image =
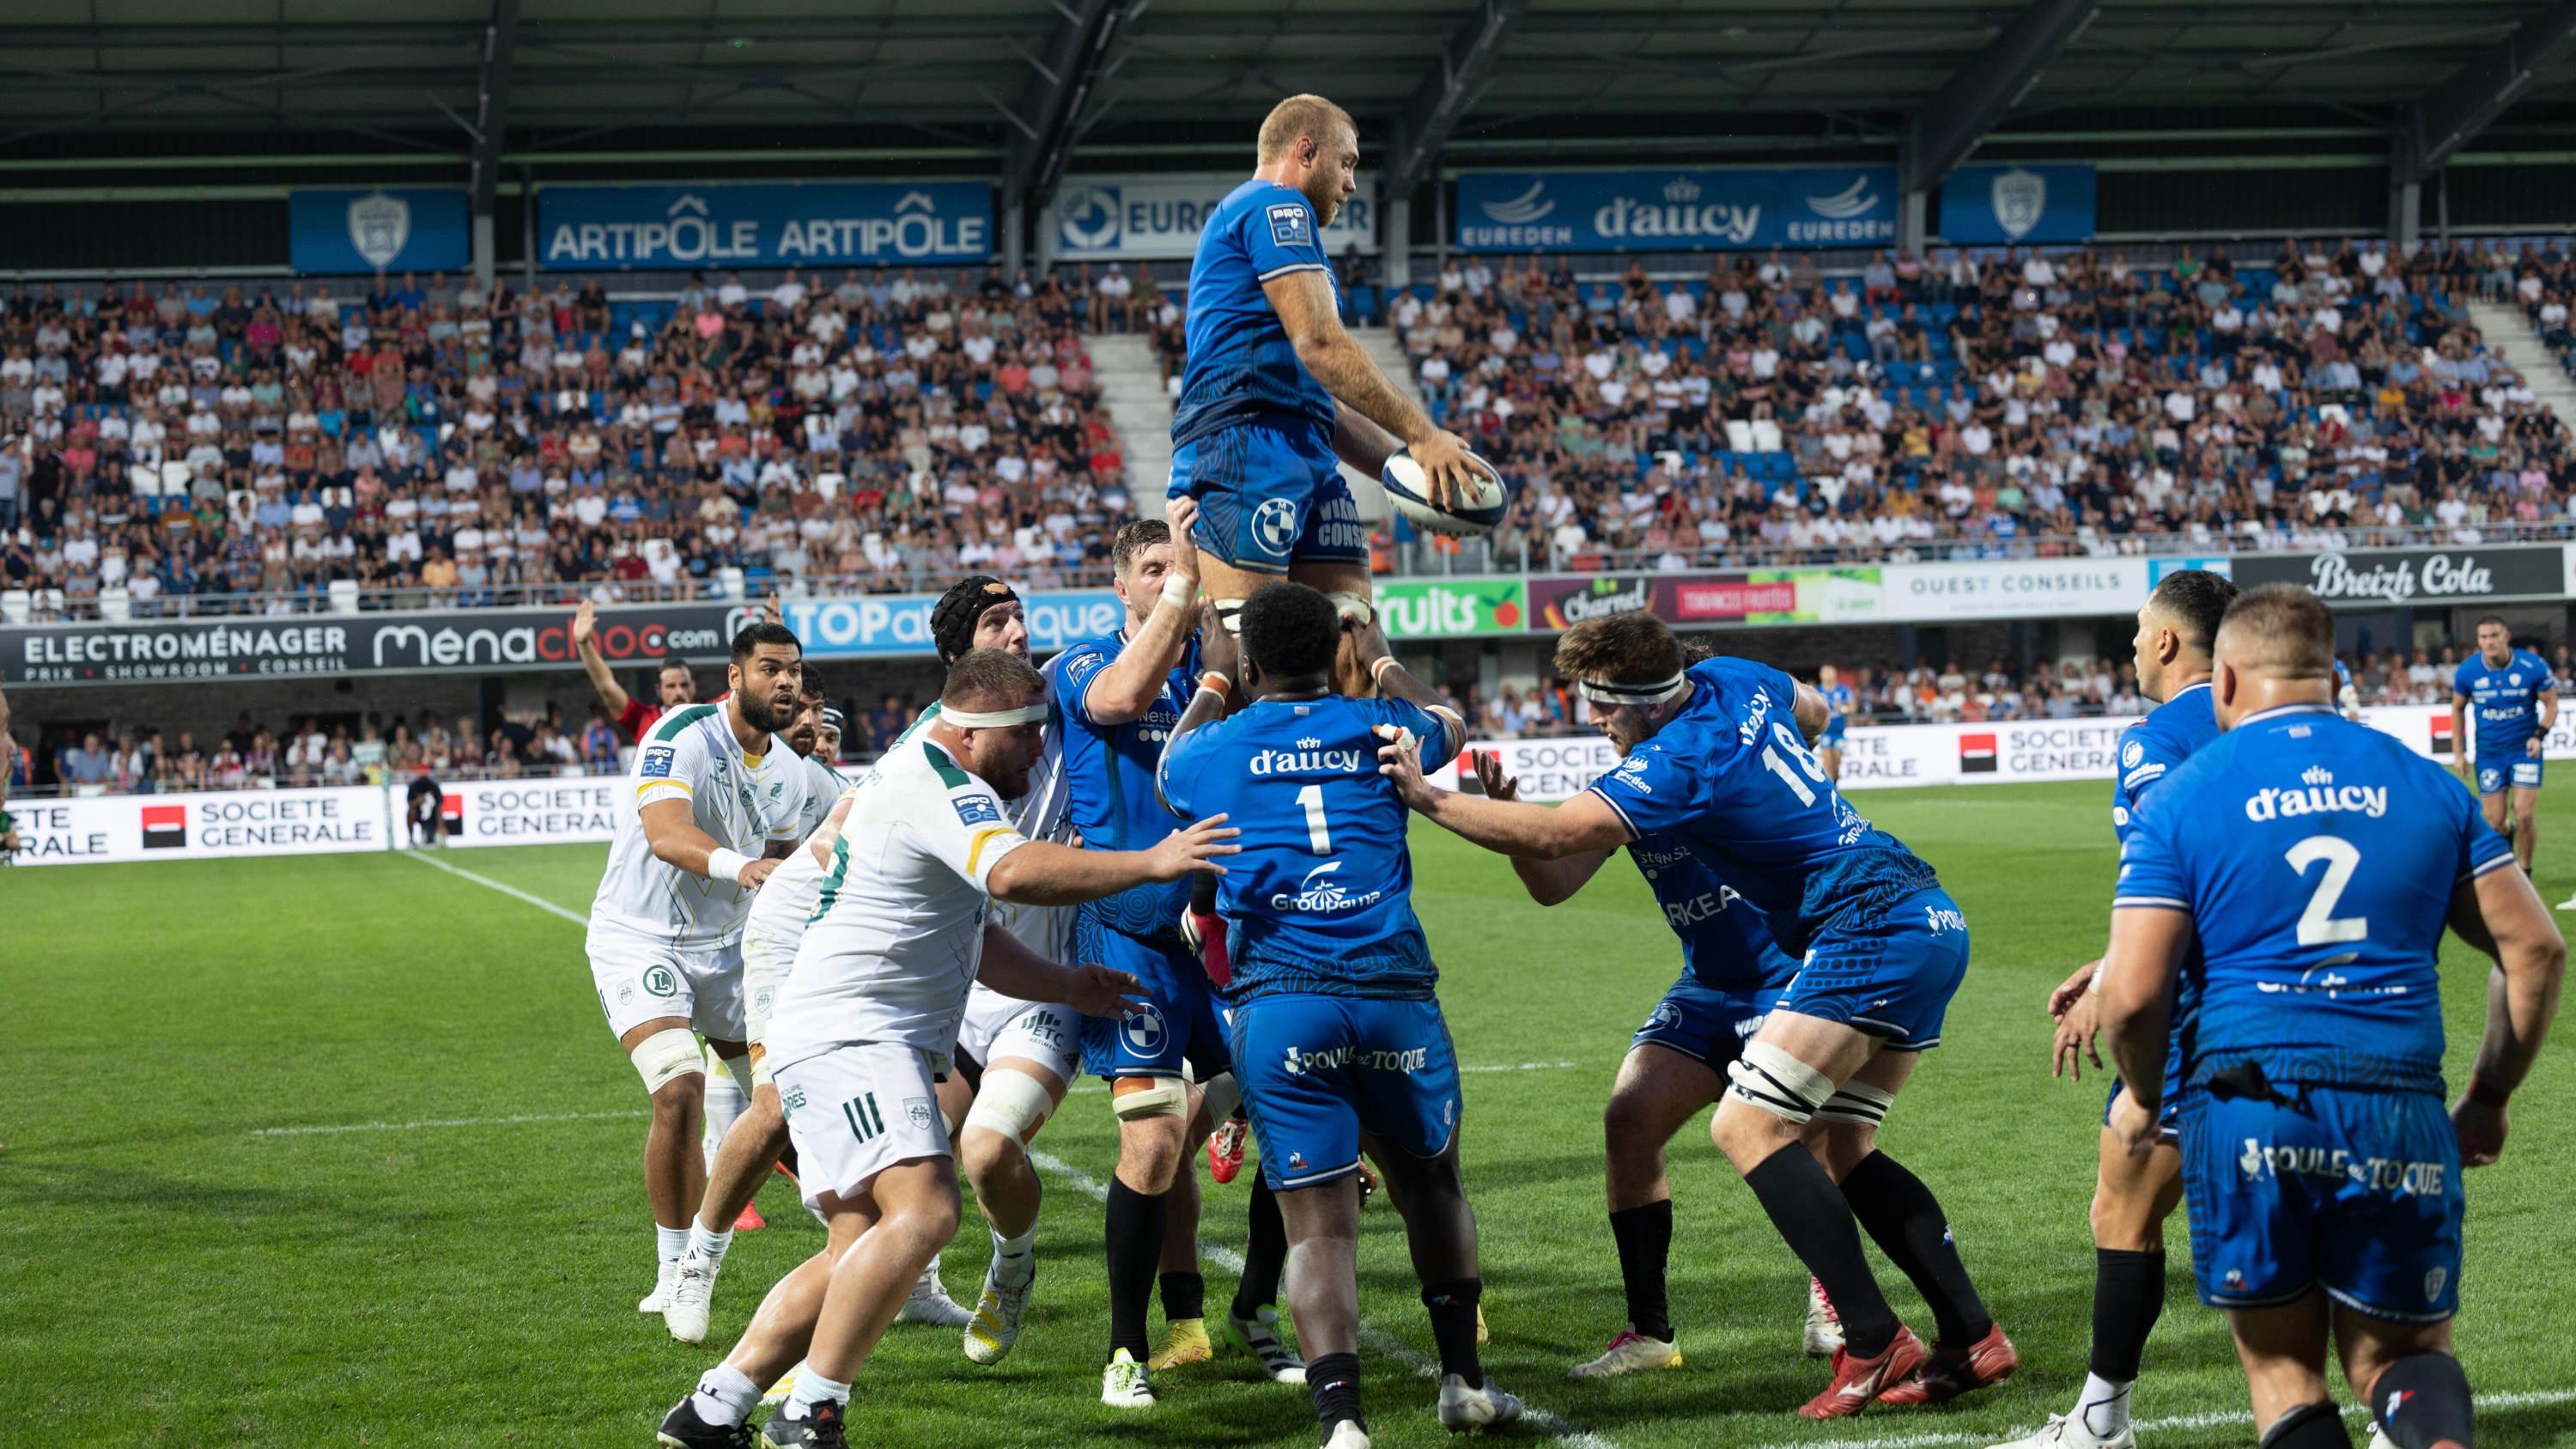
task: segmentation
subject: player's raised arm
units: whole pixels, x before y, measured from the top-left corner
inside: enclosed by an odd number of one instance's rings
[[[596,603],[586,599],[577,608],[571,630],[573,643],[583,671],[612,721],[625,718],[633,704],[631,697],[617,681],[596,642]]]
[[[1359,342],[1342,325],[1328,271],[1316,268],[1302,268],[1266,278],[1261,285],[1299,360],[1338,402],[1399,439],[1423,468],[1439,503],[1459,497],[1468,481],[1468,450],[1462,438],[1441,428],[1391,381]],[[1337,422],[1336,453],[1344,436]]]
[[[1342,462],[1370,477],[1379,476],[1389,458],[1405,446],[1402,440],[1355,409],[1336,400],[1333,446],[1336,455]]]
[[[1200,556],[1192,535],[1199,513],[1197,502],[1182,496],[1166,501],[1166,521],[1132,523],[1119,530],[1113,549],[1113,588],[1125,605],[1130,635],[1127,646],[1078,685],[1081,696],[1075,704],[1093,723],[1104,725],[1126,724],[1144,716],[1159,697],[1173,668],[1180,662],[1199,619],[1198,603]]]
[[[1360,656],[1381,694],[1413,705],[1434,717],[1443,727],[1440,753],[1445,758],[1464,748],[1468,732],[1462,716],[1435,689],[1410,674],[1394,656],[1379,621],[1373,616],[1362,622],[1345,622],[1344,627],[1357,634]]]
[[[2500,867],[2486,870],[2460,886],[2454,896],[2450,924],[2463,940],[2493,957],[2486,1024],[2469,1084],[2451,1110],[2465,1165],[2490,1165],[2501,1153],[2507,1129],[2506,1101],[2529,1071],[2555,1013],[2565,968],[2565,941],[2525,873],[2512,867],[2511,856],[2499,856]]]

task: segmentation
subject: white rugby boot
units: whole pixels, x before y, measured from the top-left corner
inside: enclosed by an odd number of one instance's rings
[[[1020,1334],[1034,1284],[1034,1270],[1027,1281],[1015,1287],[1002,1284],[997,1277],[998,1261],[988,1265],[976,1306],[962,1332],[963,1355],[971,1362],[988,1366],[999,1362],[1010,1353]]]
[[[1371,1439],[1357,1421],[1345,1419],[1337,1422],[1330,1437],[1324,1441],[1323,1449],[1371,1449]]]
[[[2135,1449],[2136,1438],[2133,1427],[2124,1422],[2118,1430],[2106,1437],[2093,1434],[2079,1414],[2052,1416],[2044,1427],[2027,1436],[1991,1446],[1990,1449]]]
[[[677,1275],[679,1265],[677,1260],[658,1262],[655,1288],[636,1303],[636,1312],[658,1315],[663,1312]]]
[[[1119,1348],[1103,1372],[1101,1402],[1106,1406],[1125,1409],[1150,1409],[1158,1402],[1146,1366],[1135,1359],[1129,1349]]]
[[[1253,1357],[1271,1381],[1284,1384],[1305,1384],[1307,1366],[1285,1343],[1278,1332],[1279,1316],[1275,1306],[1261,1305],[1251,1319],[1235,1318],[1229,1310],[1225,1322],[1227,1336],[1234,1346]]]
[[[947,1328],[963,1328],[973,1320],[973,1313],[950,1298],[940,1279],[940,1257],[934,1254],[896,1317],[895,1323],[918,1323]]]
[[[1497,1388],[1489,1376],[1482,1388],[1469,1388],[1460,1375],[1444,1376],[1441,1386],[1438,1408],[1439,1421],[1453,1432],[1495,1428],[1515,1422],[1523,1413],[1523,1406],[1517,1398]]]
[[[1603,1354],[1569,1370],[1569,1377],[1578,1380],[1602,1379],[1639,1372],[1681,1367],[1683,1359],[1675,1343],[1646,1336],[1627,1325],[1614,1337]]]
[[[712,1260],[700,1253],[692,1251],[681,1258],[663,1309],[664,1322],[672,1338],[683,1343],[696,1344],[704,1341],[710,1325],[712,1292],[722,1260]]]

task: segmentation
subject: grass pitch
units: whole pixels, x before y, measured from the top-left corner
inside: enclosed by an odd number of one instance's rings
[[[481,884],[394,854],[12,870],[0,874],[0,999],[10,1020],[0,1064],[0,1444],[635,1446],[739,1330],[766,1286],[820,1241],[781,1180],[761,1195],[772,1228],[738,1238],[719,1288],[710,1346],[680,1347],[631,1305],[652,1283],[652,1240],[637,1173],[642,1097],[597,1014],[575,923]],[[1705,1138],[1705,1115],[1675,1139],[1673,1306],[1688,1366],[1594,1385],[1565,1379],[1623,1317],[1600,1180],[1599,1110],[1630,1033],[1678,971],[1678,951],[1633,869],[1615,863],[1576,901],[1549,911],[1527,903],[1505,865],[1427,827],[1416,832],[1417,904],[1445,970],[1443,998],[1465,1066],[1467,1178],[1481,1217],[1491,1373],[1579,1442],[1620,1446],[1980,1446],[2065,1409],[2084,1369],[2093,1261],[2085,1223],[2102,1086],[2049,1081],[2044,991],[2101,946],[2115,854],[2100,784],[1871,793],[1859,803],[1936,865],[1972,923],[1975,959],[1938,1051],[1904,1094],[1882,1140],[1940,1193],[1987,1300],[2025,1355],[2016,1380],[1958,1405],[1807,1426],[1790,1412],[1825,1376],[1797,1351],[1805,1275]],[[896,1328],[861,1377],[852,1442],[891,1445],[1312,1445],[1306,1393],[1257,1381],[1240,1358],[1162,1377],[1163,1405],[1135,1417],[1096,1404],[1106,1314],[1096,1188],[1115,1155],[1105,1098],[1078,1094],[1038,1143],[1052,1157],[1037,1300],[1016,1355],[994,1370],[966,1364],[952,1332]],[[2482,1445],[2576,1444],[2576,1354],[2567,1337],[2576,1229],[2563,1210],[2576,1051],[2564,1031],[2519,1100],[2506,1160],[2472,1175],[2460,1352],[2483,1397]],[[2178,1219],[2168,1302],[2135,1405],[2153,1449],[2250,1443],[2243,1386],[2219,1316],[2193,1303]],[[1447,1444],[1413,1368],[1431,1348],[1393,1212],[1373,1204],[1362,1259],[1371,1431],[1383,1446]],[[580,914],[593,893],[605,846],[456,851],[442,861]],[[2576,888],[2576,787],[2553,785],[2543,824],[2541,892],[2554,903]],[[2446,959],[2455,1076],[2477,1040],[2484,963],[2453,944]],[[1239,1249],[1248,1179],[1207,1191],[1207,1243]],[[952,1293],[971,1295],[985,1252],[973,1211],[945,1266]],[[1928,1314],[1883,1264],[1898,1310],[1928,1334]],[[1231,1294],[1231,1275],[1210,1269],[1211,1308]]]

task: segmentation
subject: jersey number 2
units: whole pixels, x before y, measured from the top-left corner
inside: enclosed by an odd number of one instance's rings
[[[1827,782],[1824,771],[1799,737],[1779,721],[1773,720],[1770,730],[1779,748],[1767,744],[1761,754],[1765,767],[1785,782],[1803,805],[1812,805],[1817,798],[1808,781],[1820,784]],[[1790,761],[1794,761],[1797,767],[1808,779],[1802,780],[1790,768]]]
[[[2318,835],[2301,840],[2285,853],[2285,861],[2303,877],[2310,865],[2323,861],[2325,870],[2297,924],[2296,937],[2301,946],[2356,943],[2367,940],[2368,924],[2366,916],[2335,917],[2332,913],[2360,863],[2361,853],[2356,846],[2341,837]]]
[[[1331,844],[1320,784],[1309,784],[1298,791],[1294,798],[1303,808],[1309,834],[1309,846],[1312,853],[1321,856],[1331,854]]]

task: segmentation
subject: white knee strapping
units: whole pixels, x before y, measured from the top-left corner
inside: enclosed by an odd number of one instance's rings
[[[1239,638],[1241,631],[1241,613],[1246,601],[1240,598],[1212,600],[1220,622],[1227,632]]]
[[[1242,1099],[1240,1084],[1235,1074],[1228,1072],[1214,1077],[1201,1087],[1205,1109],[1212,1124],[1221,1124],[1229,1118]]]
[[[1055,1101],[1045,1086],[1018,1070],[988,1070],[963,1124],[967,1128],[980,1127],[1000,1134],[1017,1143],[1024,1143],[1055,1109]]]
[[[1777,1047],[1759,1041],[1747,1044],[1741,1057],[1729,1067],[1730,1094],[1794,1123],[1805,1124],[1835,1094],[1831,1079]]]
[[[704,1075],[705,1070],[699,1042],[693,1033],[683,1028],[670,1028],[654,1034],[637,1045],[629,1055],[650,1096],[680,1077],[691,1074]]]
[[[1178,1078],[1156,1078],[1152,1087],[1112,1096],[1112,1112],[1121,1121],[1160,1116],[1182,1116],[1186,1108],[1187,1085]]]
[[[1834,1094],[1815,1115],[1822,1120],[1851,1123],[1874,1127],[1882,1123],[1894,1100],[1893,1093],[1853,1081]]]
[[[1364,628],[1372,621],[1374,613],[1373,604],[1368,594],[1354,591],[1329,591],[1326,596],[1335,606],[1339,618]]]

